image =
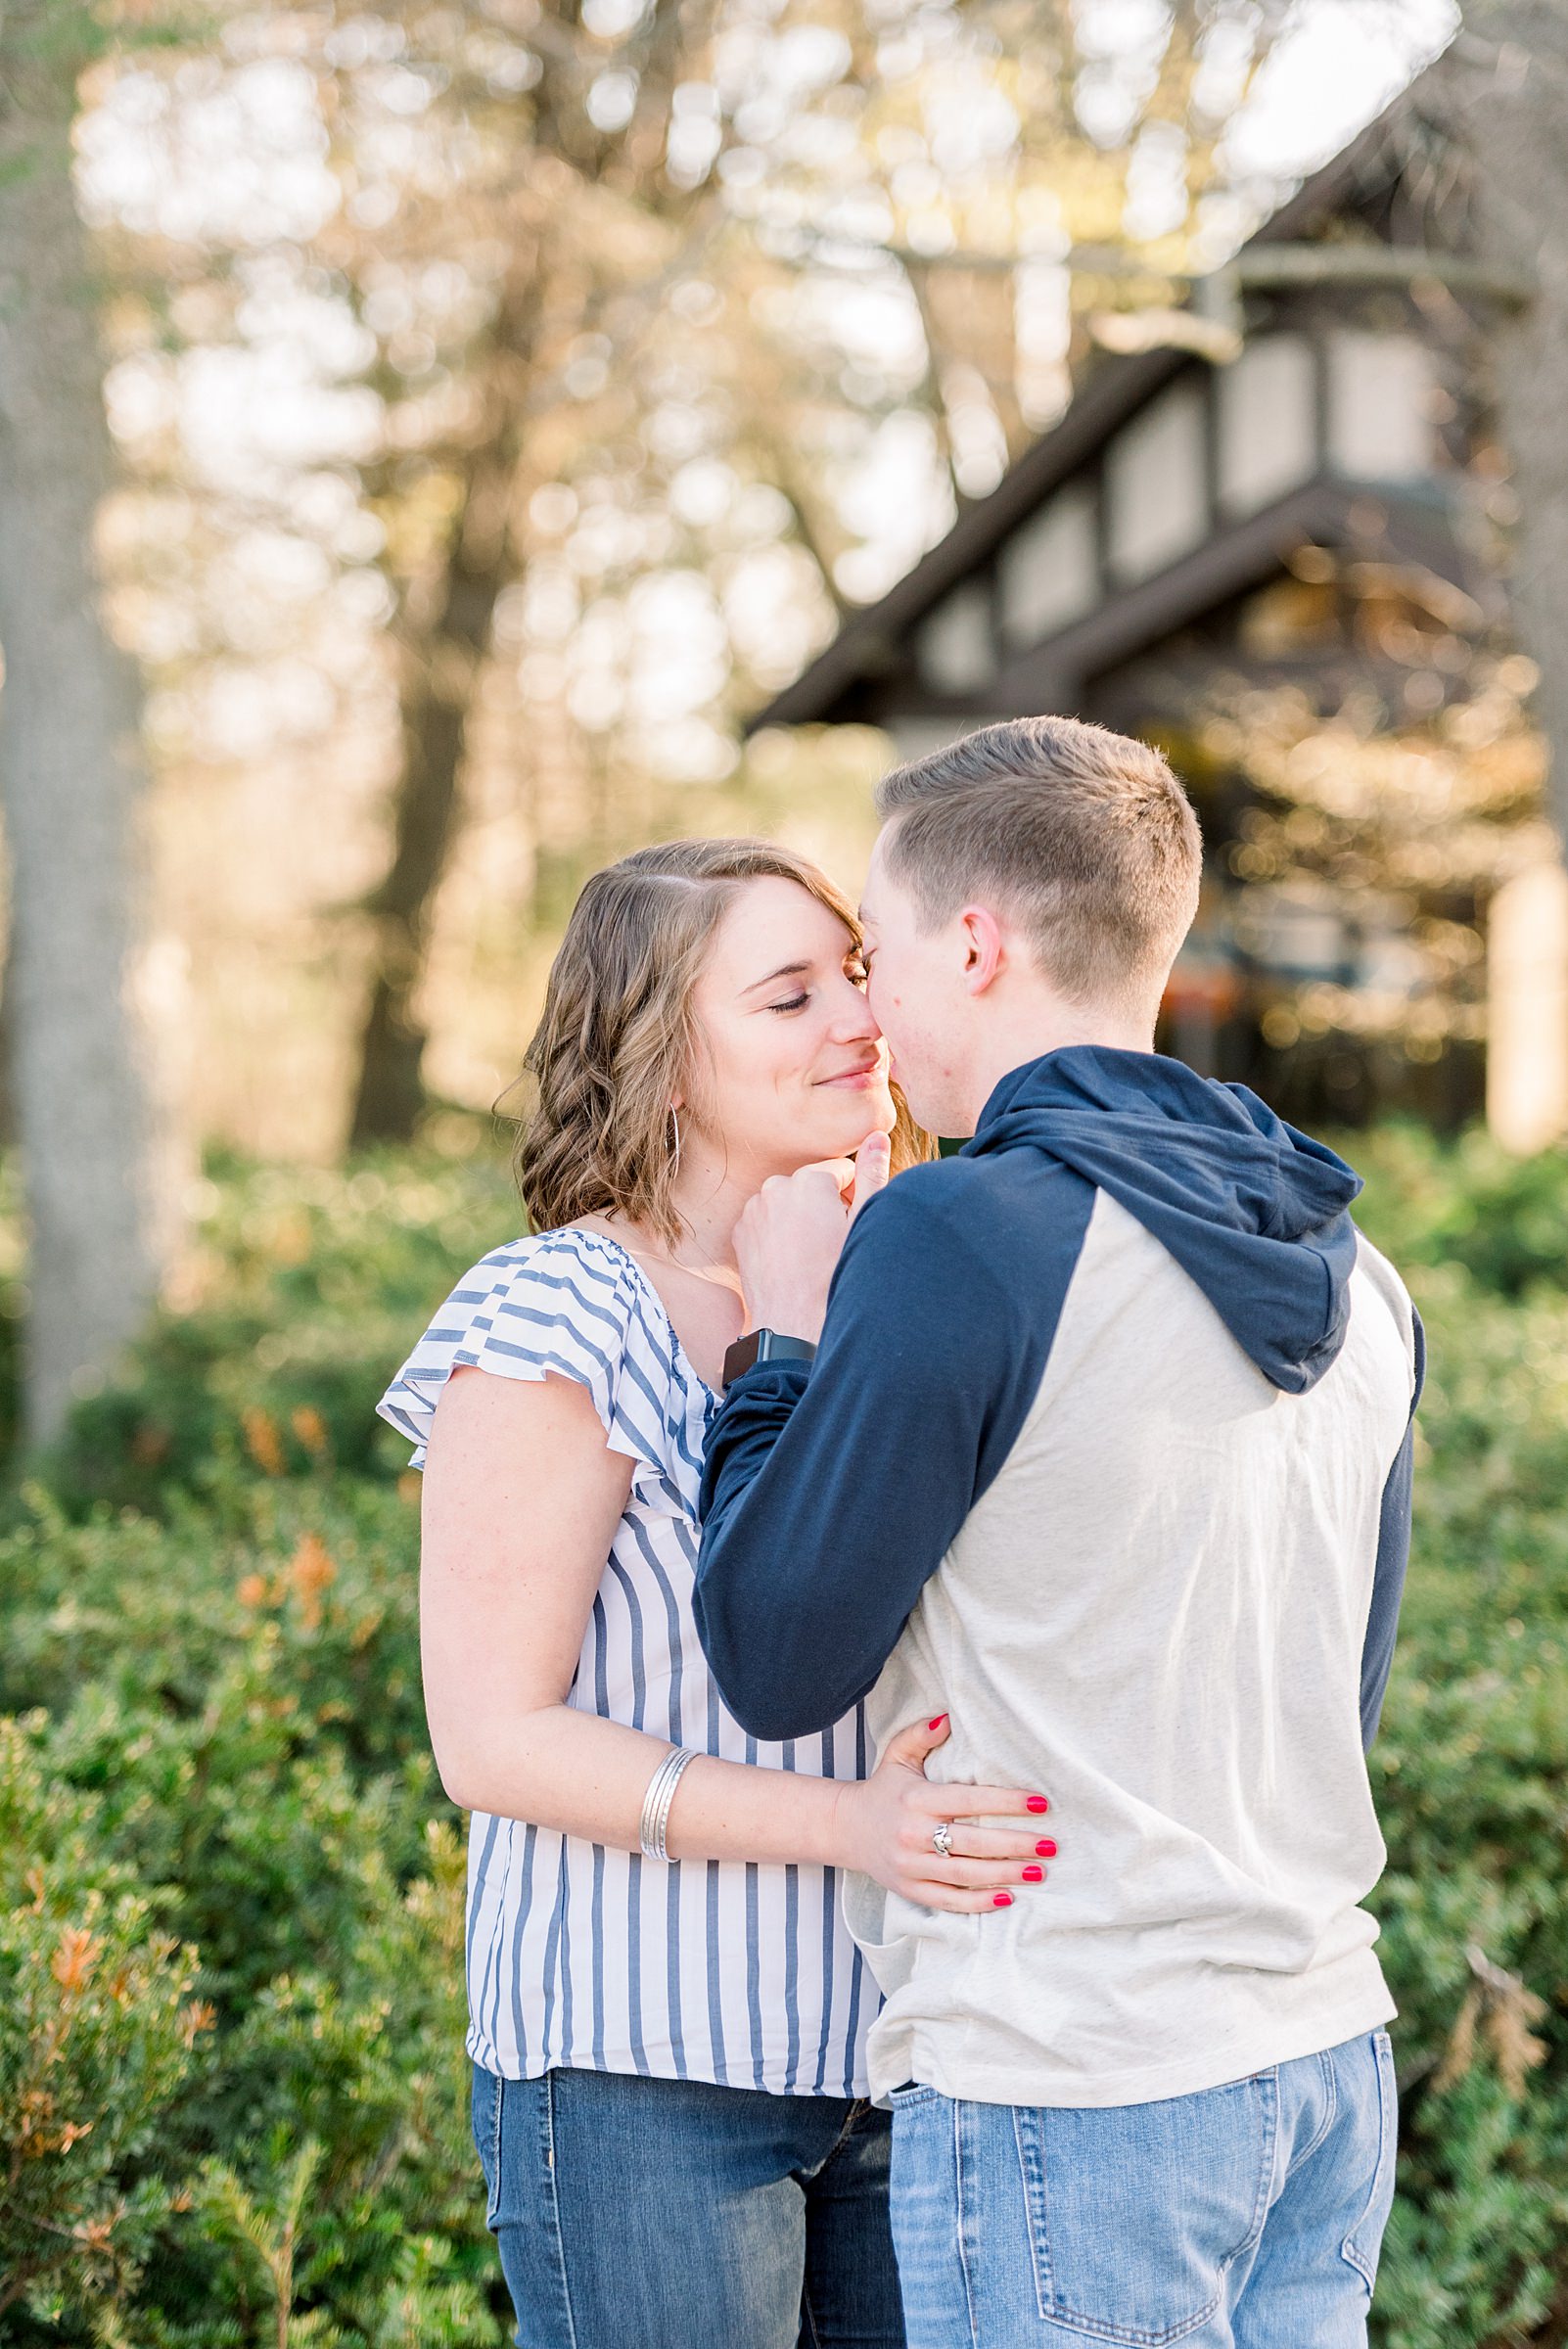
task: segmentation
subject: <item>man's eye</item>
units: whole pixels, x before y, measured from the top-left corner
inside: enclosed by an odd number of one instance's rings
[[[866,959],[859,956],[850,958],[846,965],[846,975],[854,986],[863,987],[868,977],[869,965]]]
[[[808,999],[807,995],[804,992],[790,998],[773,1003],[768,1007],[773,1011],[783,1013],[797,1011],[805,1007]]]

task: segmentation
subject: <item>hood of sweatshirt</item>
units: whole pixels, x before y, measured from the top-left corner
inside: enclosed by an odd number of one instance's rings
[[[1304,1393],[1331,1366],[1344,1340],[1358,1238],[1349,1212],[1361,1180],[1335,1153],[1285,1124],[1246,1087],[1208,1081],[1164,1055],[1073,1045],[1012,1070],[993,1089],[963,1156],[1032,1149],[1058,1161],[1112,1196],[1161,1243],[1195,1282],[1261,1372],[1282,1391]]]

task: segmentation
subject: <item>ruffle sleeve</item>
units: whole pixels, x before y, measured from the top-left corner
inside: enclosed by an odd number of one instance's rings
[[[595,1234],[564,1229],[515,1241],[482,1259],[454,1289],[376,1406],[379,1413],[414,1447],[410,1465],[423,1467],[437,1403],[454,1369],[465,1366],[533,1383],[555,1373],[587,1389],[611,1449],[634,1460],[644,1497],[683,1512],[694,1506],[701,1456],[701,1430],[689,1427],[688,1392],[668,1326],[626,1255]]]

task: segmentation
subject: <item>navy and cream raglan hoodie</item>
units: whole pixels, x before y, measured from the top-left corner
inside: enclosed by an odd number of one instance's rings
[[[923,1714],[949,1711],[953,1733],[929,1764],[932,1776],[1040,1788],[1061,1853],[1006,1911],[980,1918],[933,1912],[853,1878],[849,1915],[888,1999],[870,2048],[876,2094],[914,2079],[960,2097],[1065,2105],[1142,2101],[1197,2091],[1357,2036],[1392,2014],[1361,1902],[1384,1862],[1363,1762],[1387,1677],[1408,1539],[1412,1413],[1421,1379],[1420,1328],[1399,1277],[1350,1221],[1360,1180],[1334,1154],[1285,1126],[1255,1097],[1158,1056],[1072,1046],[1008,1074],[960,1156],[901,1174],[851,1228],[814,1364],[761,1364],[732,1386],[710,1437],[696,1604],[704,1644],[730,1708],[759,1736],[792,1737],[821,1728],[863,1695],[878,1738]]]

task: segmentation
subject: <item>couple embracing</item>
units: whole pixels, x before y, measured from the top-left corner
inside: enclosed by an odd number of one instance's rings
[[[1153,1052],[1160,995],[1198,900],[1200,836],[1180,784],[1153,749],[1070,720],[1005,722],[891,774],[860,913],[805,859],[761,842],[685,842],[640,852],[589,881],[571,918],[527,1064],[538,1087],[517,1170],[532,1233],[486,1256],[453,1292],[381,1405],[426,1462],[422,1598],[427,1707],[443,1783],[472,1816],[467,1942],[475,2133],[502,2261],[526,2349],[983,2349],[1185,2342],[1192,2349],[1349,2349],[1362,2343],[1396,2156],[1389,2000],[1362,1907],[1384,1858],[1366,1775],[1405,1573],[1421,1332],[1401,1281],[1350,1221],[1358,1177],[1258,1101]],[[939,1161],[929,1134],[971,1138]]]

